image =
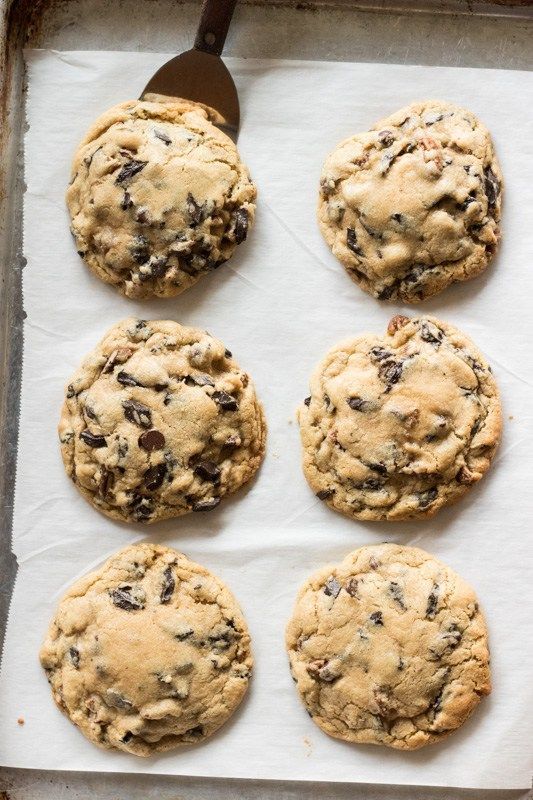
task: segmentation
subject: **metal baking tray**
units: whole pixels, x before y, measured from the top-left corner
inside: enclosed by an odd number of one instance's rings
[[[24,315],[21,282],[24,259],[22,251],[22,201],[24,190],[22,141],[24,130],[25,83],[23,47],[35,47],[59,49],[145,50],[169,53],[187,49],[193,40],[200,3],[171,0],[0,0],[0,264],[0,652],[16,566],[10,545],[16,462]],[[248,57],[268,57],[379,62],[533,70],[533,0],[286,0],[241,0],[226,43],[225,55]],[[99,798],[159,798],[192,798],[229,798],[244,792],[248,798],[312,798],[316,797],[345,798],[402,798],[447,799],[451,796],[445,788],[411,789],[405,787],[290,784],[120,775],[93,775],[0,769],[0,800],[39,800],[43,798],[87,798],[90,793]],[[525,797],[522,792],[454,792],[454,796],[478,800]]]

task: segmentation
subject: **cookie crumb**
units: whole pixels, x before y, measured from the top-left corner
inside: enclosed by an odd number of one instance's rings
[[[18,725],[23,726],[25,723],[25,721],[23,717],[19,717],[17,720]]]

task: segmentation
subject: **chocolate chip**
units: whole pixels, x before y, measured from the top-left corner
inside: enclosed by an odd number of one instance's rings
[[[228,358],[232,358],[232,353],[229,349],[225,349],[224,354],[225,357]]]
[[[243,208],[239,208],[234,214],[233,231],[233,235],[237,244],[241,243],[246,239],[248,231],[248,225],[249,215],[247,209]]]
[[[162,277],[165,275],[169,268],[168,262],[167,258],[161,256],[155,259],[150,262],[150,277],[153,279],[157,279]]]
[[[237,400],[231,395],[223,391],[215,391],[211,396],[214,401],[219,405],[222,410],[227,411],[234,411],[238,409]]]
[[[93,448],[101,448],[107,446],[106,438],[102,435],[92,433],[88,428],[80,433],[80,438],[89,446]]]
[[[152,419],[151,410],[142,404],[132,400],[127,400],[122,402],[126,418],[133,423],[145,428],[150,428],[152,424]]]
[[[376,570],[380,566],[380,562],[373,556],[371,556],[369,560],[369,565],[371,569]]]
[[[153,512],[153,502],[151,498],[135,493],[134,492],[130,505],[132,509],[134,518],[141,522],[146,522]]]
[[[309,396],[304,399],[304,403],[308,408],[310,405],[311,401],[311,397]]]
[[[154,129],[154,136],[163,142],[167,146],[171,144],[172,142],[171,138],[163,131],[162,131],[158,129]]]
[[[220,479],[220,470],[216,464],[212,461],[206,460],[207,461],[202,461],[197,464],[194,470],[194,474],[201,478],[203,480],[215,483]]]
[[[357,235],[354,229],[350,228],[347,228],[347,234],[346,243],[348,248],[356,255],[360,256],[360,257],[364,256],[363,250],[358,246],[357,241]]]
[[[437,610],[439,599],[439,584],[434,583],[431,591],[428,598],[425,614],[426,618],[431,620],[435,617]]]
[[[106,698],[107,704],[113,707],[120,709],[127,710],[132,708],[133,706],[132,702],[128,700],[122,695],[114,690],[110,689],[106,689]]]
[[[202,222],[205,218],[206,204],[198,204],[192,194],[190,192],[187,197],[186,205],[190,220],[190,227],[193,228]]]
[[[75,646],[70,647],[68,652],[70,660],[75,669],[79,669],[80,655],[79,651]]]
[[[377,463],[373,462],[369,462],[364,464],[371,470],[385,477],[388,473],[386,466],[381,462]]]
[[[484,186],[487,197],[489,210],[493,210],[496,206],[497,201],[500,189],[500,184],[490,166],[484,169]]]
[[[167,603],[171,598],[174,592],[175,588],[175,580],[171,566],[170,565],[165,568],[163,575],[163,583],[161,592],[160,596],[160,600],[161,604]]]
[[[130,374],[122,370],[117,373],[116,377],[117,381],[123,385],[128,386],[142,386],[144,385]]]
[[[192,507],[193,512],[204,512],[209,511],[215,508],[220,502],[220,497],[213,497],[211,498],[195,502]]]
[[[370,410],[372,404],[368,401],[366,401],[356,395],[355,397],[347,398],[347,402],[350,407],[354,410],[364,413]]]
[[[399,381],[401,377],[403,369],[402,363],[391,360],[382,363],[378,370],[378,374],[381,380],[389,385],[389,387]]]
[[[378,626],[382,626],[384,625],[381,611],[375,611],[370,615],[370,619],[374,625]]]
[[[389,583],[389,591],[393,599],[399,606],[403,610],[407,609],[404,599],[403,591],[397,582],[393,581]]]
[[[359,582],[358,578],[353,577],[345,584],[345,589],[348,594],[354,598],[359,596],[358,592]]]
[[[364,491],[378,491],[383,488],[384,482],[376,478],[370,478],[359,484],[358,483],[356,487]]]
[[[137,598],[131,594],[132,586],[124,586],[109,591],[110,596],[115,606],[127,611],[139,610],[144,608],[144,604]]]
[[[155,491],[161,486],[167,473],[167,464],[158,464],[152,466],[144,473],[143,480],[144,485],[148,491]]]
[[[151,451],[162,449],[165,444],[165,437],[161,432],[155,429],[147,430],[139,436],[138,441],[139,446],[148,452],[153,452]]]
[[[335,494],[335,489],[329,488],[328,489],[324,489],[319,491],[316,495],[317,498],[322,501],[325,500],[329,499],[331,497]]]
[[[66,395],[67,399],[72,399],[72,398],[77,396],[77,394],[73,386],[73,384],[69,384],[67,388],[67,390]]]
[[[456,475],[456,479],[458,483],[465,485],[469,485],[475,482],[476,478],[474,474],[466,466],[462,466]]]
[[[335,599],[339,595],[341,588],[340,584],[335,577],[331,576],[329,577],[324,587],[324,593],[329,596],[331,596]]]
[[[428,506],[437,498],[438,494],[438,490],[434,487],[422,492],[418,493],[418,499],[419,507],[424,508]]]
[[[145,168],[147,161],[131,160],[122,167],[115,181],[116,184],[121,184],[128,180]]]
[[[133,734],[131,731],[127,731],[124,735],[121,740],[123,743],[127,743],[133,738]]]

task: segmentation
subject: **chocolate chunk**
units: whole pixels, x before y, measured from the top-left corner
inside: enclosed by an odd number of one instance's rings
[[[145,428],[150,428],[152,425],[152,417],[151,410],[142,404],[132,400],[127,400],[122,402],[126,418],[133,423]]]
[[[214,497],[198,501],[193,504],[192,508],[193,512],[204,512],[209,511],[215,508],[220,502],[220,497]]]
[[[378,133],[378,139],[383,147],[390,147],[394,142],[394,138],[391,131],[387,130],[383,130]]]
[[[205,218],[206,204],[198,204],[192,194],[190,192],[187,197],[186,205],[190,220],[190,227],[193,228],[202,222]]]
[[[163,142],[167,146],[171,144],[172,142],[171,138],[163,131],[159,129],[154,129],[154,136]]]
[[[144,385],[130,374],[122,370],[117,373],[116,377],[117,381],[123,385],[128,386],[142,386]]]
[[[331,488],[327,488],[329,489],[324,489],[319,491],[316,495],[317,498],[322,501],[325,500],[329,499],[331,497],[335,494],[335,489]]]
[[[86,404],[83,410],[84,415],[90,419],[96,422],[98,422],[98,418],[94,410],[90,406]]]
[[[133,734],[131,731],[127,731],[124,735],[121,740],[123,743],[127,743],[133,738]]]
[[[356,396],[354,397],[347,398],[347,402],[350,407],[354,410],[364,413],[370,410],[372,404],[368,401],[366,401],[359,397]]]
[[[248,231],[248,225],[249,215],[247,209],[243,208],[239,208],[234,214],[233,219],[234,219],[233,226],[233,235],[237,244],[241,243],[246,239]]]
[[[437,610],[439,599],[439,584],[434,583],[431,591],[428,598],[425,614],[426,618],[431,620],[435,618]]]
[[[375,611],[370,615],[370,619],[374,625],[378,626],[382,626],[384,625],[381,611]]]
[[[106,438],[102,435],[92,433],[88,428],[80,433],[80,438],[89,446],[93,448],[101,448],[107,446]]]
[[[128,191],[125,191],[120,206],[123,211],[124,209],[124,211],[133,206],[133,202],[130,195]]]
[[[232,358],[232,353],[229,349],[225,349],[224,354],[225,357],[229,359],[230,358]]]
[[[402,363],[397,362],[393,360],[387,361],[380,364],[378,371],[379,378],[390,386],[398,382],[401,378],[403,367]]]
[[[438,494],[438,490],[434,487],[422,492],[418,493],[418,499],[419,507],[424,508],[428,506],[437,498]]]
[[[165,568],[163,575],[163,583],[161,592],[160,597],[160,602],[163,604],[167,603],[171,598],[174,592],[175,588],[175,580],[171,566],[170,565]]]
[[[310,406],[311,398],[310,396],[304,399],[304,404],[308,407]]]
[[[73,384],[69,384],[67,388],[67,390],[66,395],[67,399],[72,399],[72,398],[77,396],[77,394],[73,386]]]
[[[388,474],[386,466],[381,462],[378,463],[370,462],[366,464],[369,469],[383,476],[385,476]]]
[[[155,429],[147,430],[139,436],[138,441],[139,446],[148,452],[153,452],[151,451],[162,449],[165,444],[165,437],[161,432]]]
[[[189,375],[184,377],[183,380],[186,385],[209,386],[215,386],[214,381],[207,375],[201,374],[196,375]]]
[[[134,492],[130,505],[133,510],[133,514],[136,519],[141,522],[146,522],[153,512],[153,502],[151,498],[135,493]]]
[[[124,363],[130,358],[133,353],[132,349],[126,348],[119,348],[113,352],[109,357],[102,371],[104,374],[108,374],[112,372],[115,365]]]
[[[339,594],[341,590],[341,584],[337,581],[335,577],[331,576],[327,581],[324,587],[324,593],[329,596],[331,596],[335,599]]]
[[[393,295],[396,289],[396,284],[394,283],[386,287],[378,293],[378,300],[389,300]]]
[[[357,235],[354,229],[350,228],[347,228],[347,234],[346,243],[348,248],[356,255],[360,256],[360,257],[364,256],[363,250],[358,246],[357,241]]]
[[[115,606],[127,611],[139,610],[144,608],[144,604],[137,598],[131,594],[132,586],[122,586],[120,587],[109,591],[110,596]]]
[[[75,646],[70,647],[68,652],[70,660],[75,669],[79,669],[80,655],[79,651]]]
[[[99,493],[105,500],[114,487],[115,479],[115,474],[111,471],[102,466],[101,471],[101,476],[99,484]]]
[[[429,323],[423,322],[420,328],[420,335],[423,340],[427,342],[436,345],[438,348],[442,342],[443,334],[436,326],[432,325],[430,329]]]
[[[153,279],[157,279],[163,277],[166,273],[169,268],[168,262],[167,258],[161,256],[152,260],[150,263],[150,277]]]
[[[359,585],[359,581],[356,577],[351,577],[344,587],[347,593],[354,598],[359,596],[358,589]]]
[[[155,491],[161,486],[167,473],[167,464],[158,464],[152,466],[144,473],[143,480],[144,485],[148,491]]]
[[[236,399],[231,395],[223,391],[215,391],[211,396],[212,398],[219,406],[223,411],[234,411],[238,409],[238,404]]]
[[[124,165],[121,169],[118,175],[115,180],[115,184],[121,184],[127,181],[142,170],[143,170],[148,162],[144,161],[135,160],[131,160]]]
[[[212,461],[206,460],[198,463],[194,469],[194,473],[203,480],[215,483],[220,479],[220,470],[216,464]]]
[[[371,556],[369,560],[369,565],[371,569],[376,570],[380,566],[380,562],[373,556]]]
[[[149,242],[143,235],[138,235],[132,238],[132,244],[130,250],[133,260],[140,265],[146,264],[150,258]]]
[[[490,166],[484,169],[484,186],[487,197],[489,210],[493,210],[496,206],[497,201],[500,189],[500,184]]]
[[[406,604],[405,604],[403,591],[397,582],[393,581],[389,583],[389,591],[393,599],[399,606],[402,610],[406,610],[407,608]]]
[[[376,478],[367,478],[363,483],[357,484],[357,488],[358,488],[364,491],[378,491],[383,488],[385,482]]]
[[[133,706],[132,702],[128,700],[122,695],[114,690],[110,689],[106,689],[106,698],[107,704],[111,706],[119,709],[128,710],[132,708]]]

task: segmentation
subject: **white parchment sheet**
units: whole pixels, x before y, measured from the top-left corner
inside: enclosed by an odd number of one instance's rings
[[[12,605],[0,683],[0,760],[3,765],[36,768],[501,788],[528,788],[533,770],[531,589],[533,493],[531,307],[533,292],[533,75],[522,72],[365,64],[232,60],[229,64],[238,84],[243,116],[239,147],[259,187],[257,224],[232,261],[177,299],[141,303],[128,300],[92,276],[77,255],[69,231],[64,199],[73,150],[92,121],[112,104],[138,96],[148,77],[168,58],[158,53],[28,52],[29,86],[26,162],[24,306],[27,312],[13,546],[20,566]],[[504,438],[492,471],[467,497],[432,520],[405,524],[356,523],[329,510],[314,497],[302,476],[295,408],[308,391],[308,378],[317,361],[340,339],[366,331],[383,332],[391,315],[414,310],[377,302],[352,283],[323,242],[314,217],[322,160],[337,142],[409,102],[429,96],[454,101],[478,113],[492,131],[506,181],[503,246],[496,263],[479,279],[453,288],[419,307],[463,328],[488,356],[502,391],[505,415]],[[216,572],[236,594],[252,630],[256,667],[250,692],[235,717],[208,743],[147,759],[101,750],[89,743],[55,707],[37,653],[58,600],[71,582],[121,547],[144,538],[171,544]],[[354,746],[329,738],[316,727],[302,707],[289,674],[282,636],[299,586],[312,571],[362,545],[386,540],[421,546],[454,568],[476,588],[490,626],[494,690],[464,727],[441,744],[408,754],[371,746]],[[223,340],[255,381],[269,424],[267,459],[252,486],[207,515],[192,515],[150,527],[121,525],[97,513],[81,498],[64,473],[55,431],[65,383],[82,358],[115,322],[129,315],[171,319],[204,327]]]

